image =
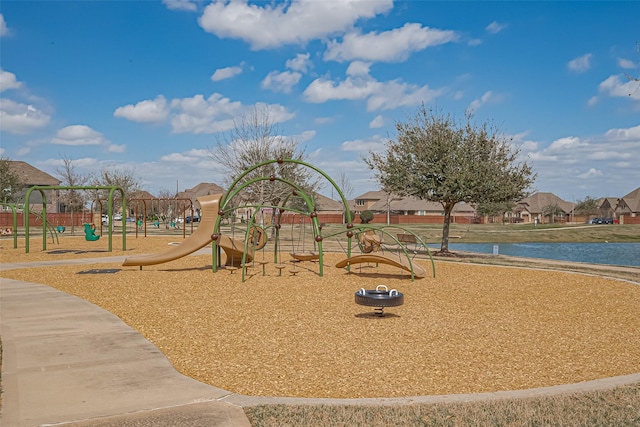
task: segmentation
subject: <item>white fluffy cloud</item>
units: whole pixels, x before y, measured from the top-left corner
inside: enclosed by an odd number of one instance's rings
[[[24,104],[7,99],[0,98],[0,130],[15,134],[26,134],[32,131],[43,127],[48,124],[50,120],[50,116],[39,110],[32,105]]]
[[[485,29],[486,31],[492,34],[496,34],[500,32],[506,28],[508,26],[505,24],[503,24],[496,21],[492,21]]]
[[[234,102],[220,94],[215,93],[205,99],[203,95],[199,94],[189,98],[175,99],[170,102],[171,111],[170,121],[173,133],[182,133],[205,134],[225,131],[234,127],[234,118],[238,117],[247,112],[252,108],[268,108],[272,123],[279,123],[287,121],[293,118],[294,114],[289,112],[285,107],[278,104],[269,104],[257,103],[253,106],[246,106],[239,102]]]
[[[0,92],[7,90],[20,88],[23,83],[18,81],[16,75],[10,72],[0,69]]]
[[[620,75],[612,75],[599,84],[599,92],[610,97],[618,97],[629,98],[635,101],[640,101],[640,84],[639,82],[626,79],[623,80]]]
[[[382,116],[381,115],[377,115],[369,124],[369,128],[373,129],[377,128],[381,128],[384,124],[384,120]]]
[[[305,73],[309,70],[312,65],[310,59],[310,53],[304,54],[297,54],[295,58],[286,61],[286,67],[294,71]]]
[[[241,66],[234,66],[232,67],[228,67],[217,69],[211,77],[211,81],[219,81],[227,79],[235,76],[239,74],[243,71]]]
[[[629,128],[611,129],[603,134],[587,138],[581,138],[573,136],[560,138],[545,147],[539,148],[542,144],[536,143],[529,143],[527,148],[531,150],[527,154],[533,165],[534,169],[538,174],[537,186],[548,191],[555,188],[558,192],[562,188],[569,191],[568,196],[572,196],[566,183],[579,183],[580,189],[585,192],[594,191],[601,191],[603,180],[614,179],[618,182],[636,183],[640,182],[640,173],[637,167],[640,162],[640,125]],[[596,197],[616,194],[617,189],[612,189],[611,194],[590,194]]]
[[[303,94],[306,101],[314,103],[322,103],[332,100],[366,100],[368,111],[387,110],[405,106],[413,106],[418,105],[422,102],[429,103],[444,91],[430,89],[428,85],[420,86],[408,84],[397,80],[385,82],[380,82],[366,74],[365,63],[356,62],[351,64],[347,73],[348,77],[342,81],[331,80],[325,77],[314,80],[305,90]],[[355,64],[359,64],[356,68],[351,68]]]
[[[292,87],[296,85],[299,81],[302,75],[298,72],[286,71],[282,72],[272,71],[265,78],[261,83],[261,87],[264,89],[269,89],[277,92],[290,93]]]
[[[568,62],[567,66],[569,70],[579,73],[585,72],[589,70],[591,66],[592,53],[587,53]]]
[[[637,66],[636,65],[633,61],[623,58],[618,58],[618,61],[617,59],[618,64],[621,68],[628,69],[634,68]]]
[[[366,153],[370,151],[378,152],[384,149],[385,141],[380,135],[375,135],[369,139],[360,139],[345,141],[342,143],[341,148],[344,151],[350,151]]]
[[[195,1],[191,0],[163,0],[162,2],[166,5],[168,9],[173,10],[192,11],[192,12],[197,10],[197,5]]]
[[[471,111],[476,111],[486,104],[498,102],[501,98],[491,91],[486,91],[481,97],[476,99],[471,102],[468,108]]]
[[[9,32],[9,30],[6,24],[3,14],[0,14],[0,37],[2,36],[6,36]]]
[[[392,0],[367,1],[305,1],[295,0],[278,4],[270,3],[248,4],[246,0],[235,1],[219,0],[208,4],[198,22],[204,30],[214,34],[221,38],[232,38],[245,40],[254,50],[274,48],[287,44],[303,44],[310,40],[322,38],[335,33],[349,30],[357,20],[369,18],[388,11],[394,6]]]
[[[124,118],[136,122],[160,122],[165,121],[169,113],[167,102],[164,96],[160,95],[153,100],[147,100],[139,102],[134,105],[130,104],[116,109],[113,115],[116,117]]]
[[[403,27],[379,33],[371,32],[367,34],[351,33],[344,36],[342,42],[334,40],[329,42],[324,56],[325,60],[343,61],[362,60],[368,61],[399,62],[406,60],[411,53],[419,51],[431,46],[435,46],[458,40],[458,36],[454,31],[433,29],[416,23],[407,23]]]
[[[94,130],[88,126],[82,125],[71,125],[59,130],[56,135],[51,141],[53,144],[73,146],[84,146],[109,145],[109,141],[103,136],[103,134]]]

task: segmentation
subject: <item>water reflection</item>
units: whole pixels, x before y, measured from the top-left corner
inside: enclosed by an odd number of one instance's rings
[[[503,243],[499,244],[485,243],[450,243],[448,248],[452,251],[463,251],[492,254],[496,245],[499,254],[530,258],[539,258],[565,261],[640,267],[640,243]]]

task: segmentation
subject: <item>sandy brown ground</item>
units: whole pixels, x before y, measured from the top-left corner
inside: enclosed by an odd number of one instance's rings
[[[210,255],[192,256],[154,267],[122,267],[117,263],[23,269],[0,272],[3,277],[46,284],[86,299],[114,313],[157,345],[181,373],[224,389],[247,395],[349,398],[406,396],[510,390],[554,385],[640,372],[640,285],[582,274],[436,262],[437,276],[411,281],[407,272],[386,266],[354,266],[351,274],[333,267],[343,254],[325,254],[324,277],[318,277],[316,263],[303,263],[295,277],[286,268],[280,278],[272,264],[268,264],[266,277],[256,264],[243,284],[239,272],[220,271],[212,274]],[[65,237],[42,252],[41,241],[31,239],[31,254],[24,254],[24,244],[13,250],[13,240],[0,240],[2,263],[124,255],[115,237],[113,253],[104,252],[107,242],[86,242],[80,238]],[[405,305],[386,310],[385,318],[374,317],[372,309],[354,304],[354,292],[361,288],[372,289],[382,283],[405,294]],[[179,237],[129,238],[127,255],[163,251]],[[116,274],[77,274],[80,270],[122,268]],[[69,248],[83,253],[47,253]],[[431,272],[429,262],[417,261]]]

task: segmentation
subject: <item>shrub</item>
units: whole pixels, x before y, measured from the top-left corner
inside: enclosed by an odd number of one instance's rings
[[[361,223],[366,224],[373,220],[374,216],[373,212],[369,210],[364,210],[366,211],[362,211],[360,214]]]

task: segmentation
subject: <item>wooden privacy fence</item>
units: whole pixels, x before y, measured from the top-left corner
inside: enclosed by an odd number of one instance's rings
[[[68,227],[72,225],[71,214],[69,213],[47,213],[47,221],[53,226],[63,226]],[[73,225],[80,226],[85,223],[92,223],[93,213],[85,212],[73,213]],[[11,212],[0,212],[0,227],[13,227],[13,217]],[[38,215],[31,213],[29,220],[30,227],[38,226],[42,226],[42,223]],[[20,228],[24,226],[24,213],[18,213],[17,218],[17,224]]]

